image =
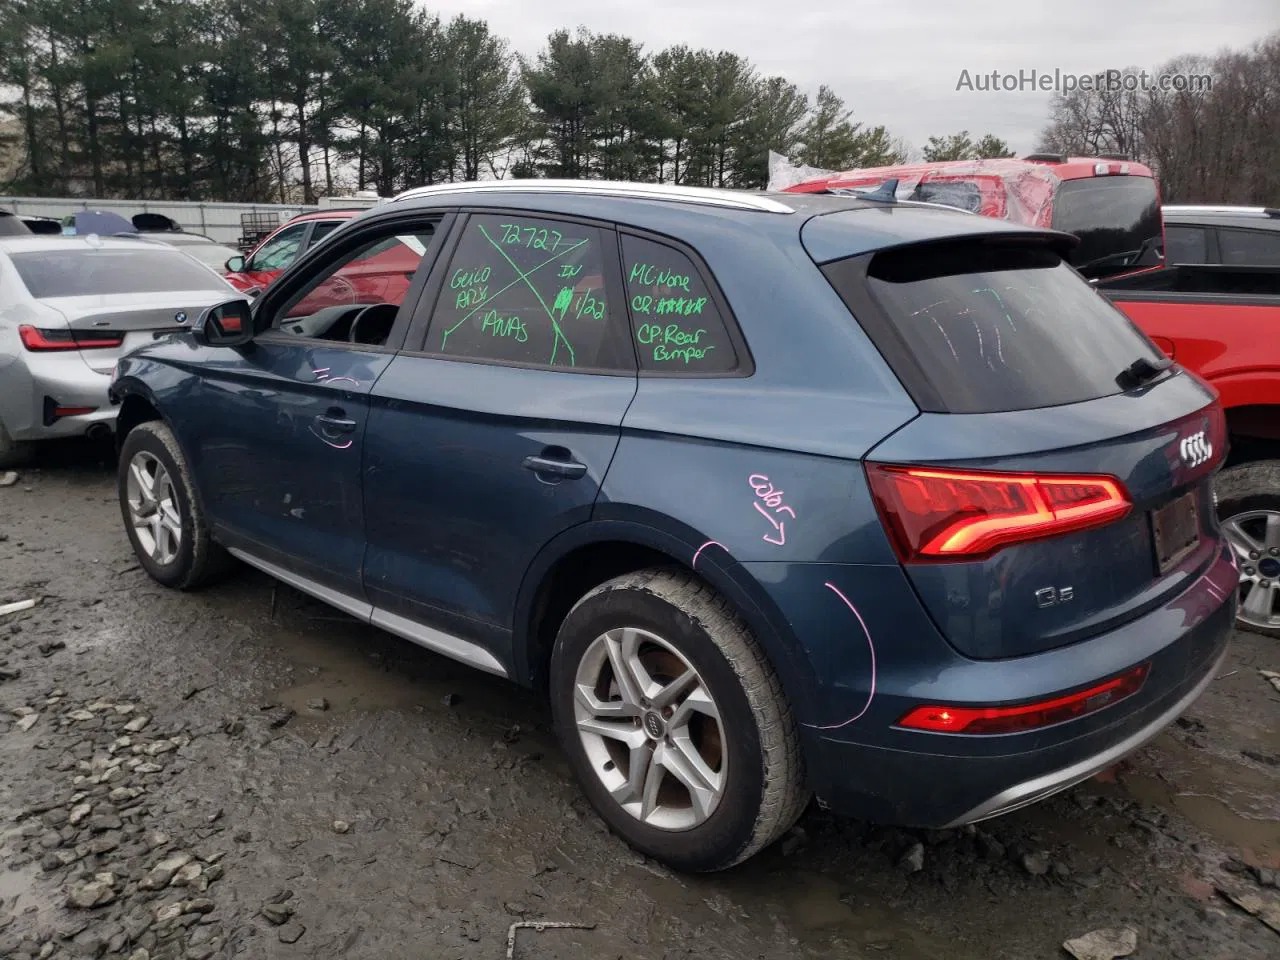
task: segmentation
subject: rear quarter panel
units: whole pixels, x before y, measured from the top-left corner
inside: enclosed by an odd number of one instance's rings
[[[813,669],[823,658],[804,648],[787,618],[775,615],[782,600],[798,582],[791,573],[799,565],[858,564],[898,569],[868,493],[859,459],[882,438],[918,414],[917,409],[799,242],[799,217],[770,232],[698,230],[695,218],[678,236],[705,260],[744,336],[754,362],[754,374],[740,377],[641,377],[637,394],[623,422],[622,439],[599,496],[592,520],[653,530],[671,553],[716,584],[724,583],[741,610],[745,602],[764,612],[760,640],[780,674],[792,705],[804,717],[829,714],[814,698]]]

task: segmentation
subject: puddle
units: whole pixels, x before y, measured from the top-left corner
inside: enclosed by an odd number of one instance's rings
[[[32,893],[35,880],[40,870],[34,862],[23,867],[15,868],[7,866],[0,867],[0,909],[9,904],[8,914],[16,916],[33,906],[38,906],[39,902]]]
[[[933,938],[913,929],[909,921],[883,904],[883,890],[858,891],[852,884],[787,864],[785,883],[778,883],[780,866],[766,853],[764,861],[752,862],[727,873],[707,877],[685,876],[677,882],[636,871],[634,885],[657,903],[659,911],[680,916],[691,922],[715,923],[715,915],[739,920],[770,921],[775,928],[781,926],[810,946],[825,942],[840,957],[882,956],[896,960],[934,960],[945,955],[953,960],[971,960],[955,944]]]
[[[1240,849],[1250,850],[1268,860],[1280,855],[1280,820],[1269,818],[1253,818],[1243,814],[1223,800],[1206,792],[1177,788],[1156,777],[1139,774],[1129,774],[1121,776],[1121,784],[1138,801],[1176,810],[1197,827],[1218,841]]]
[[[491,676],[337,612],[316,601],[281,587],[274,622],[260,626],[256,643],[279,654],[293,666],[293,682],[275,691],[277,701],[295,710],[300,718],[322,718],[328,714],[356,711],[389,711],[419,708],[435,714],[461,707],[471,718],[486,718],[503,728],[518,723],[525,731],[546,723],[549,712],[534,695],[511,682]],[[307,702],[322,698],[329,702],[328,711],[310,710]]]

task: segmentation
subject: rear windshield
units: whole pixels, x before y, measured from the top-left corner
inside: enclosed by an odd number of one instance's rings
[[[1140,356],[1155,361],[1161,356],[1134,325],[1050,250],[1034,247],[988,246],[971,242],[923,245],[877,254],[863,272],[862,257],[824,265],[824,272],[912,394],[925,409],[954,413],[981,413],[1041,408],[1090,400],[1123,392],[1118,376]],[[864,285],[871,296],[870,305],[860,293],[856,285]]]
[[[1100,277],[1159,262],[1158,252],[1162,244],[1163,228],[1155,182],[1151,177],[1115,176],[1063,181],[1054,200],[1052,225],[1055,229],[1074,234],[1080,238],[1080,245],[1071,255],[1071,262],[1088,278]]]
[[[221,290],[225,285],[210,270],[176,250],[160,249],[75,249],[11,254],[10,258],[27,290],[35,299],[100,295],[157,293],[198,290]]]
[[[27,227],[24,222],[14,215],[4,211],[0,211],[0,236],[11,236],[26,235],[32,232]]]

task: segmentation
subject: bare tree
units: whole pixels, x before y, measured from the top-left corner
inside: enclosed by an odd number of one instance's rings
[[[1079,89],[1052,99],[1050,119],[1040,138],[1041,150],[1080,155],[1119,153],[1151,165],[1159,177],[1165,201],[1280,204],[1280,35],[1280,31],[1245,51],[1229,51],[1213,57],[1187,56],[1174,59],[1147,73],[1150,83],[1146,89]],[[1209,84],[1196,79],[1210,77]]]

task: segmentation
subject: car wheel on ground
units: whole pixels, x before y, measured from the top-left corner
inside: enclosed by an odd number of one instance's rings
[[[213,542],[203,512],[195,495],[188,465],[170,428],[161,421],[149,421],[139,425],[129,433],[122,444],[118,469],[118,492],[127,534],[140,563],[151,577],[165,586],[188,589],[204,584],[225,571],[231,560],[223,549]]]
[[[1239,465],[1223,471],[1217,479],[1218,517],[1238,559],[1241,571],[1241,594],[1237,622],[1240,628],[1272,637],[1280,637],[1280,461],[1260,461]]]
[[[30,458],[32,451],[30,443],[14,441],[6,431],[4,425],[0,422],[0,469],[7,469],[25,464]]]
[[[749,630],[724,599],[692,574],[653,569],[616,578],[591,590],[573,607],[560,628],[551,664],[552,704],[558,736],[591,803],[612,829],[639,850],[679,869],[708,872],[733,866],[772,843],[794,824],[807,802],[796,726],[776,675]]]

